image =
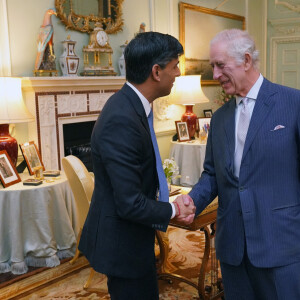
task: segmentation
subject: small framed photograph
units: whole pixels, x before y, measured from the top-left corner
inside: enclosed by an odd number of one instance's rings
[[[200,143],[201,143],[205,144],[207,141],[208,133],[210,128],[210,124],[211,118],[200,118],[202,117],[198,118],[198,124],[197,124],[199,129],[199,133]]]
[[[6,150],[2,150],[1,152],[0,150],[0,179],[4,187],[5,188],[9,186],[17,183],[21,181],[21,179],[18,173],[9,156]]]
[[[179,142],[183,142],[191,140],[190,136],[189,135],[188,129],[187,122],[177,121],[175,121],[177,134],[178,136],[178,140]]]
[[[203,132],[203,131],[207,133],[205,134],[208,134],[208,130],[209,131],[211,118],[200,118],[202,117],[198,118],[199,133]]]
[[[207,118],[211,118],[213,113],[212,114],[212,109],[206,109],[208,110],[203,110],[205,118],[206,117]]]
[[[33,141],[28,142],[23,144],[20,144],[20,146],[22,153],[27,165],[30,175],[34,175],[34,168],[37,167],[42,166],[43,170],[45,170],[44,165],[43,165],[39,151],[36,145]]]

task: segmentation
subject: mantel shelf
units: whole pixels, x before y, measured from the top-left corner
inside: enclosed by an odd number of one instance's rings
[[[51,91],[54,87],[56,90],[69,89],[69,88],[76,89],[88,88],[95,89],[118,89],[124,84],[125,80],[125,76],[103,76],[99,77],[95,76],[87,77],[82,76],[72,77],[56,76],[58,77],[22,77],[22,86],[23,90],[30,90],[39,91],[51,88]]]

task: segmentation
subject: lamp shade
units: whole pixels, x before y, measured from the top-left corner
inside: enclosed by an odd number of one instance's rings
[[[21,78],[4,77],[0,77],[0,124],[18,123],[34,121],[34,117],[31,114],[26,107],[22,97],[21,84]]]
[[[10,136],[9,131],[9,123],[18,123],[34,121],[34,118],[27,109],[23,101],[21,87],[21,78],[0,77],[0,150],[6,150],[12,161],[15,166],[17,162],[18,150],[18,143],[14,137]]]
[[[174,104],[191,105],[201,103],[209,102],[209,100],[205,95],[202,90],[201,85],[201,75],[187,75],[189,76],[184,76],[176,77],[174,86],[171,93],[170,98],[170,103]]]
[[[176,77],[174,86],[171,92],[170,99],[170,103],[174,104],[178,104],[185,105],[186,109],[185,113],[181,116],[181,121],[187,122],[188,131],[190,136],[193,140],[196,131],[197,125],[197,117],[193,110],[193,105],[201,103],[209,102],[209,100],[204,94],[201,87],[201,75],[190,75],[184,76]]]

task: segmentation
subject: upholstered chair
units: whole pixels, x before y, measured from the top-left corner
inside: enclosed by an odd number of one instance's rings
[[[76,252],[73,258],[70,262],[71,265],[76,261],[80,253],[78,249],[78,245],[80,240],[81,235],[83,226],[88,212],[91,199],[94,188],[94,178],[93,173],[89,172],[85,166],[80,159],[72,155],[68,155],[62,159],[62,165],[65,173],[67,177],[72,191],[74,196],[78,214],[80,229],[77,240]],[[92,268],[90,275],[87,281],[84,286],[84,288],[88,288],[93,277],[95,272]]]

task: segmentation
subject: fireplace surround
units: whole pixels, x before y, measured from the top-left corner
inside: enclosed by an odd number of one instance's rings
[[[64,77],[28,77],[22,79],[22,86],[23,96],[26,104],[31,113],[35,116],[35,121],[27,125],[27,129],[28,139],[36,142],[41,153],[42,159],[46,169],[61,169],[61,159],[65,156],[64,133],[64,125],[78,123],[93,122],[96,120],[108,98],[114,93],[121,88],[125,81],[125,77],[115,76],[108,76],[106,77],[74,77],[70,78]]]

